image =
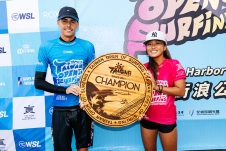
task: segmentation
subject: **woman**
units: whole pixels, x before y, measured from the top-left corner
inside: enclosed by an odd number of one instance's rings
[[[146,48],[146,51],[149,57],[149,62],[145,64],[145,65],[150,72],[150,78],[152,79],[153,87],[153,97],[148,110],[145,115],[141,121],[141,133],[145,151],[157,151],[157,135],[159,134],[163,150],[166,151],[177,151],[177,139],[176,116],[176,107],[174,103],[176,96],[184,96],[185,90],[185,81],[186,77],[185,72],[179,61],[172,59],[169,52],[167,48],[167,42],[165,34],[160,31],[155,30],[147,34],[144,44]]]

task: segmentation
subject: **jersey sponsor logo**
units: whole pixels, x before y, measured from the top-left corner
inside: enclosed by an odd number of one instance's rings
[[[39,61],[35,64],[42,66],[43,64],[44,63]]]
[[[168,103],[167,100],[167,95],[159,92],[157,91],[153,91],[153,98],[151,104],[152,105],[166,105]],[[161,85],[165,87],[168,87],[168,82],[165,80],[157,80],[157,85]]]
[[[40,148],[41,146],[39,141],[26,141],[28,142],[24,141],[20,141],[19,143],[19,147],[24,148]]]
[[[63,54],[72,54],[74,52],[71,50],[65,50],[64,49]]]
[[[80,77],[83,71],[83,60],[72,60],[65,62],[61,62],[56,59],[56,60],[53,61],[53,65],[55,66],[56,70],[56,80],[55,78],[56,83],[60,86],[69,86],[67,85],[78,83]]]
[[[7,112],[5,111],[0,111],[0,118],[4,118],[8,117]]]
[[[4,47],[0,47],[0,53],[6,53],[5,48]]]
[[[67,97],[62,95],[56,95],[56,100],[62,101],[66,101],[67,99]]]
[[[35,16],[34,18],[33,13],[13,13],[11,16],[11,17],[13,21],[22,20],[35,19]]]

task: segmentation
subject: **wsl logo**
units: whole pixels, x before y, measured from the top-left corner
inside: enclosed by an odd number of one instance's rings
[[[8,116],[6,111],[0,111],[0,119],[3,118],[7,118]]]
[[[6,53],[5,49],[3,48],[5,47],[0,47],[0,55],[2,53]]]
[[[41,146],[39,141],[30,141],[28,142],[22,141],[19,142],[19,147],[24,148],[40,148]]]
[[[33,13],[13,13],[11,16],[11,17],[13,21],[24,20],[35,19],[35,16],[34,18]]]
[[[50,107],[49,110],[49,114],[52,115],[53,113],[53,107]]]

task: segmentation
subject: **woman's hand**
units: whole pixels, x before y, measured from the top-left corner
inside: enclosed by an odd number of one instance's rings
[[[155,80],[151,73],[148,71],[147,73],[147,77],[146,78],[148,83],[151,84],[152,84],[153,90],[159,90],[159,86],[157,85]]]

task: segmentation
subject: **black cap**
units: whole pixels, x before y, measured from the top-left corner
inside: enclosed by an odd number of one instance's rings
[[[74,8],[66,6],[62,8],[61,8],[58,15],[58,20],[62,19],[63,18],[68,18],[66,17],[71,18],[77,21],[78,23],[79,20],[77,12]]]

